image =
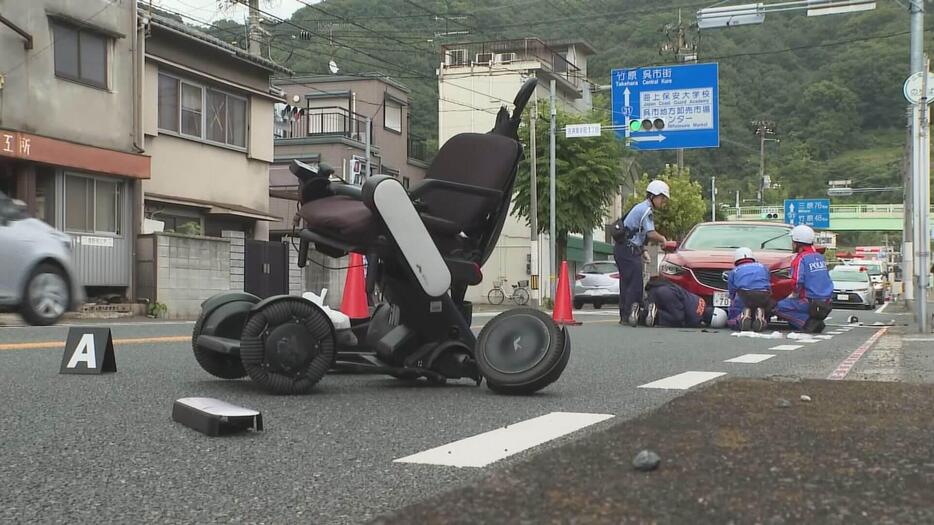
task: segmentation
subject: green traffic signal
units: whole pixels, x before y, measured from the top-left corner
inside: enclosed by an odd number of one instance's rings
[[[629,124],[630,131],[634,131],[632,132],[639,131],[641,128],[641,124],[639,120],[631,120]]]

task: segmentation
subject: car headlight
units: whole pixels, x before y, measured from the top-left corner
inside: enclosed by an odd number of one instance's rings
[[[659,270],[661,273],[669,275],[679,275],[684,274],[685,270],[682,266],[669,262],[665,261],[660,264]]]
[[[791,267],[787,267],[772,271],[771,274],[778,278],[786,279],[790,279],[792,275],[792,271]]]

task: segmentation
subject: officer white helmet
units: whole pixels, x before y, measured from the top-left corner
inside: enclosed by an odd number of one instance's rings
[[[815,232],[811,227],[802,224],[794,227],[791,232],[791,237],[794,242],[811,245],[815,240]]]
[[[719,308],[715,308],[713,312],[712,317],[710,323],[710,328],[722,328],[727,325],[728,313],[723,309]]]
[[[735,251],[734,256],[734,263],[735,263],[741,260],[749,260],[756,261],[756,260],[751,249],[747,247],[740,247]]]
[[[654,196],[663,195],[668,198],[670,198],[670,192],[668,184],[663,181],[659,180],[653,180],[648,184],[646,192]]]

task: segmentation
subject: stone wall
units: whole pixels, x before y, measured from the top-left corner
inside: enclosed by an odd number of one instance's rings
[[[227,239],[230,244],[229,254],[230,282],[230,290],[244,290],[244,270],[245,248],[245,233],[238,231],[224,230],[222,233],[222,238]]]

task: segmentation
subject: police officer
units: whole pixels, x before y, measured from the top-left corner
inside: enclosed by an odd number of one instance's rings
[[[728,325],[732,328],[744,331],[752,330],[758,332],[762,331],[767,327],[768,321],[767,313],[771,308],[771,287],[769,269],[762,264],[757,262],[751,249],[747,247],[739,247],[734,254],[734,260],[735,268],[729,274],[727,285],[731,302],[728,314],[729,318]]]
[[[643,294],[643,262],[644,246],[648,240],[663,243],[667,241],[665,237],[655,231],[653,210],[663,208],[671,197],[668,184],[660,180],[652,180],[647,187],[645,200],[636,205],[614,225],[613,237],[615,242],[614,255],[620,278],[619,302],[620,324],[626,322],[633,327],[638,324]]]
[[[815,233],[808,225],[798,225],[792,229],[791,234],[795,256],[792,263],[792,278],[795,283],[795,291],[776,305],[775,312],[780,318],[787,320],[794,329],[812,333],[819,333],[825,326],[823,321],[831,311],[831,298],[833,290],[833,283],[828,271],[825,258],[813,248]]]

